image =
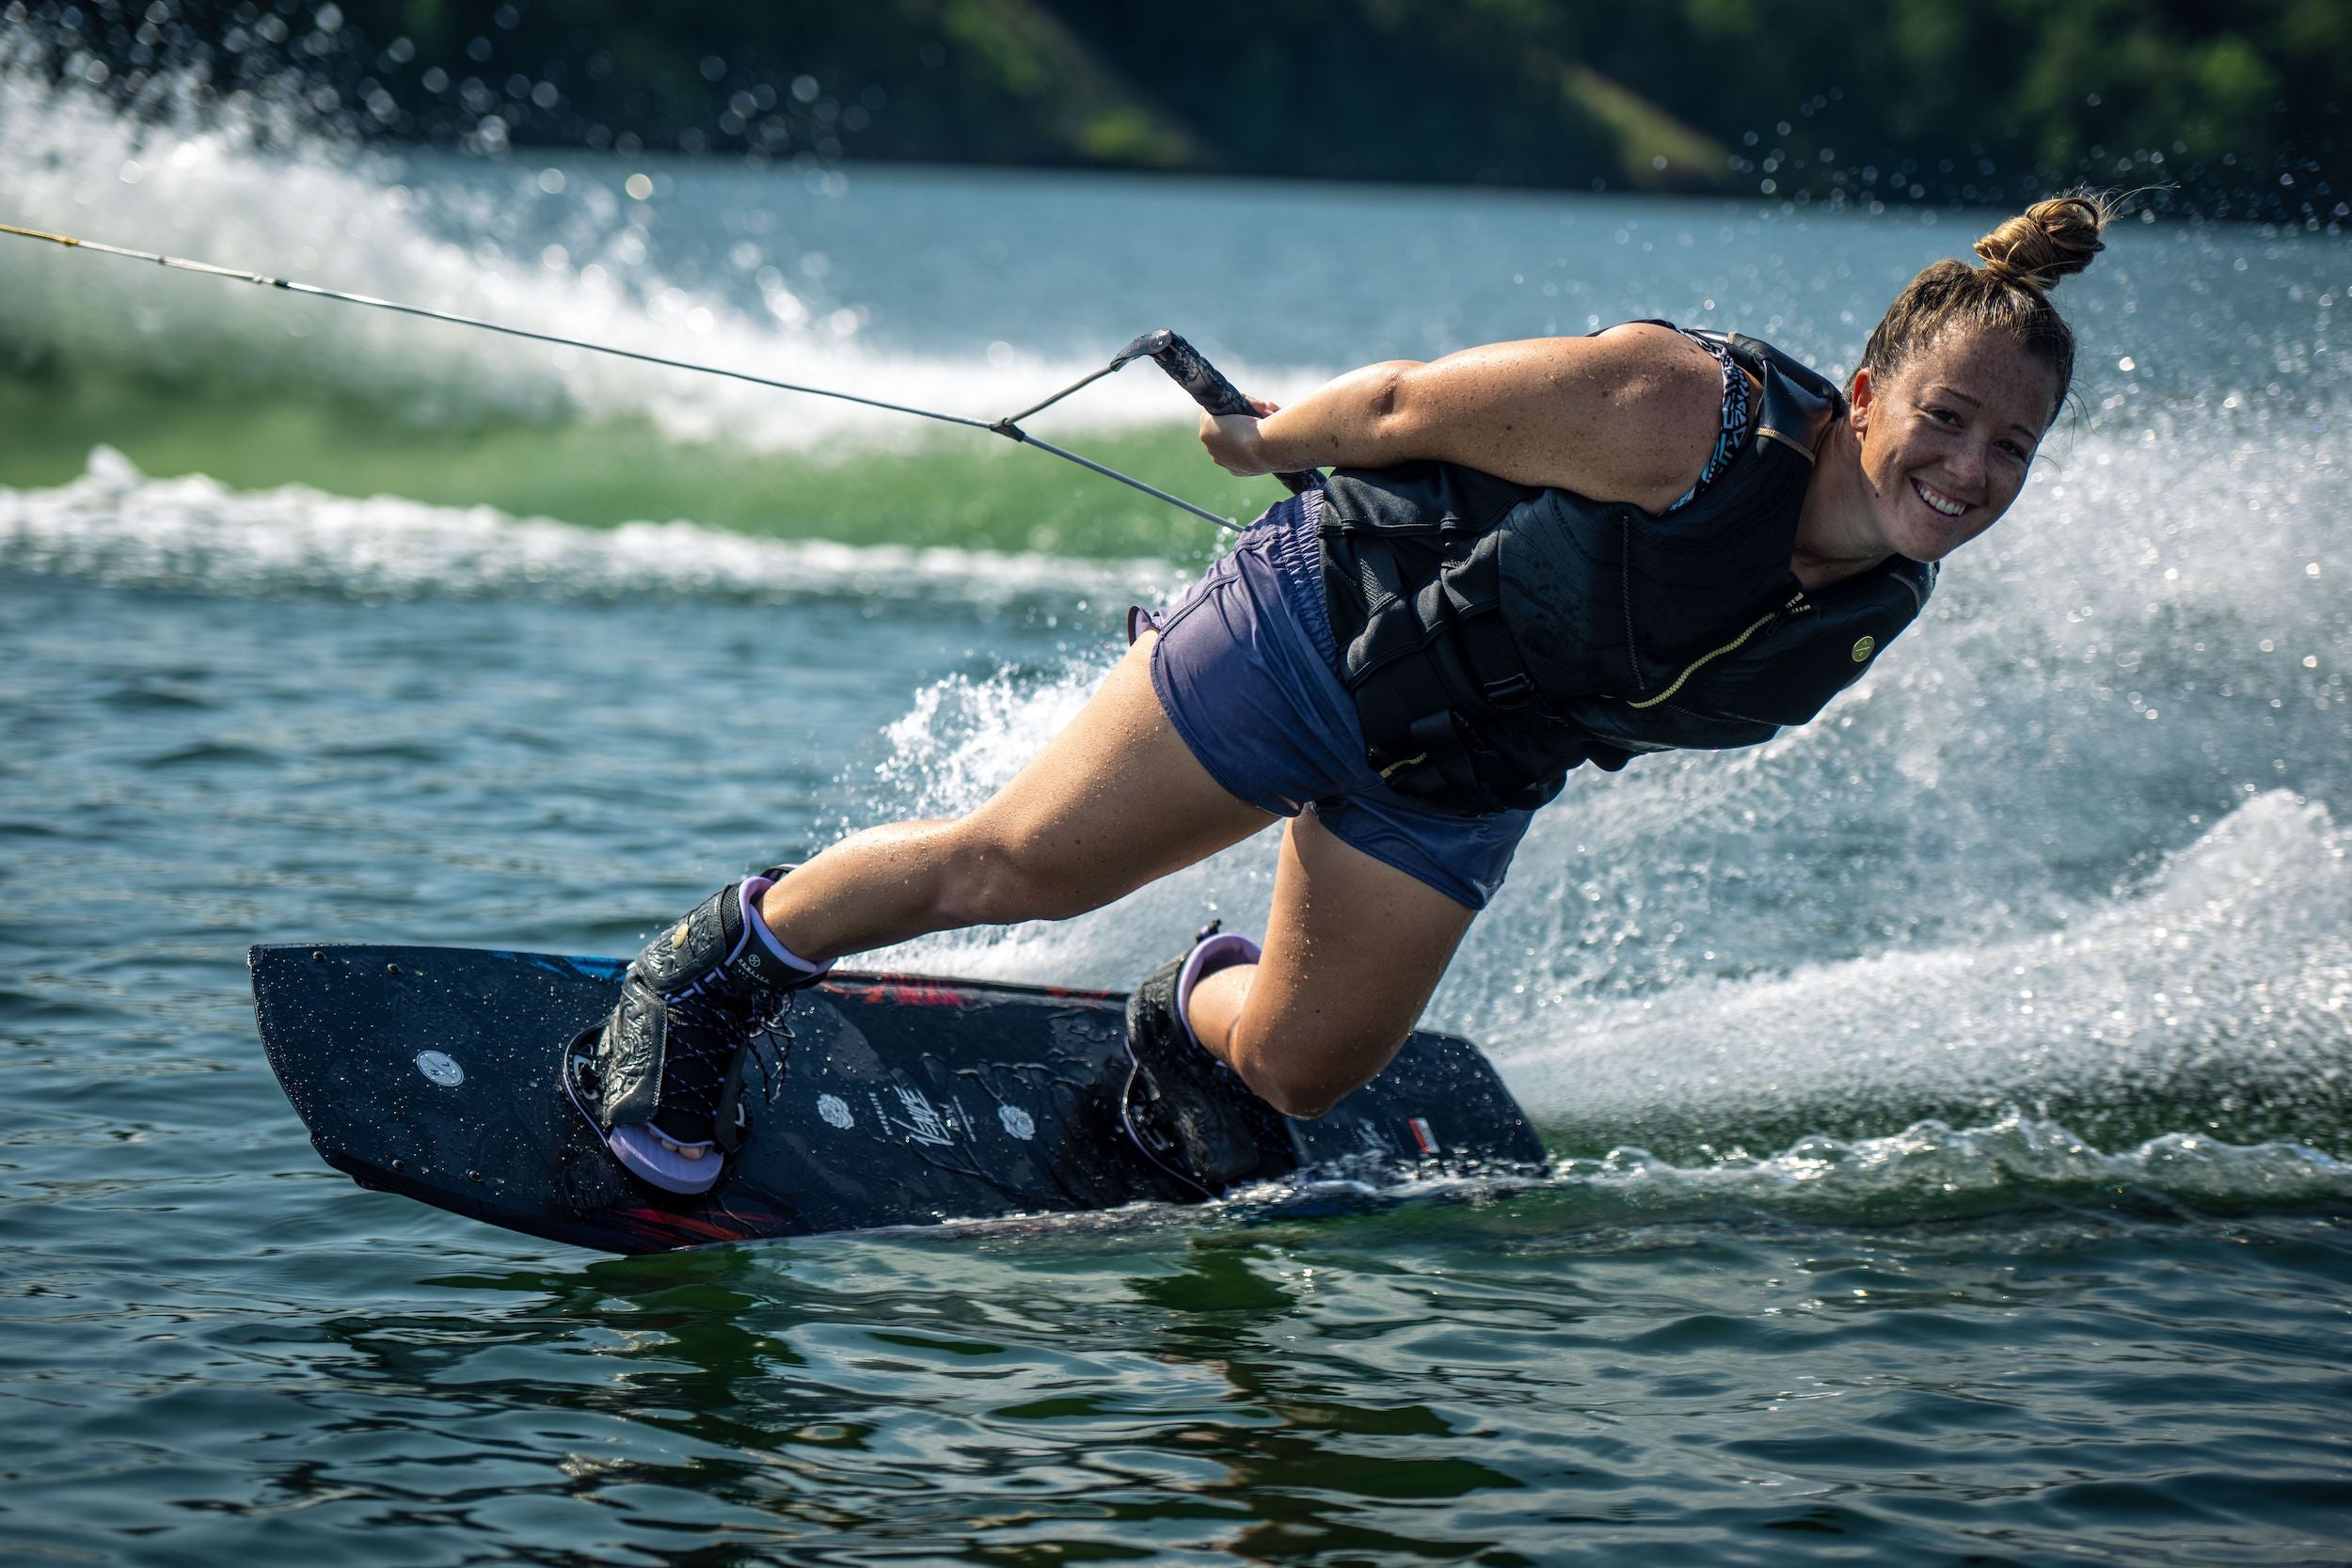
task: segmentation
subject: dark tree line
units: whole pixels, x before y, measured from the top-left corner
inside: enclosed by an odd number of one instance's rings
[[[807,160],[874,158],[1553,186],[1741,191],[1801,200],[2007,199],[2077,180],[2155,187],[2199,210],[2326,223],[2347,216],[2343,118],[2352,64],[2352,0],[1889,0],[1872,8],[1776,0],[1161,0],[638,1],[269,0],[226,7],[176,0],[19,0],[1,14],[50,64],[133,97],[169,68],[198,71],[216,92],[273,91],[350,132],[473,145],[568,145]]]

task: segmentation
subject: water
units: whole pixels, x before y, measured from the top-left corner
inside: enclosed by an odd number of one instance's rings
[[[1079,473],[847,413],[26,246],[1,267],[0,467],[0,1035],[10,1114],[0,1121],[0,1505],[12,1554],[38,1561],[1320,1561],[1788,1560],[2324,1562],[2344,1556],[2352,942],[2342,311],[2352,271],[2338,236],[2135,226],[2061,295],[2086,340],[2081,404],[2011,520],[1955,562],[1929,618],[1816,728],[1758,751],[1581,778],[1544,815],[1432,1010],[1486,1043],[1559,1157],[1546,1179],[1398,1192],[1251,1193],[1227,1205],[605,1260],[361,1192],[319,1164],[259,1057],[241,964],[247,942],[335,937],[621,951],[732,872],[883,816],[962,809],[1004,778],[1107,668],[1122,607],[1168,593],[1210,543]],[[1347,362],[1641,314],[1736,325],[1838,366],[1905,275],[1990,226],[1982,214],[1850,214],[1594,198],[877,171],[803,182],[714,165],[375,163],[315,137],[263,156],[229,122],[137,125],[0,72],[0,203],[14,219],[991,414],[1015,406],[1165,320],[1279,397]],[[1213,911],[1248,929],[1271,891],[1262,841],[1078,922],[917,943],[910,968],[1123,986]],[[1237,509],[1266,496],[1200,472],[1171,390],[1142,371],[1103,387],[1056,426]]]

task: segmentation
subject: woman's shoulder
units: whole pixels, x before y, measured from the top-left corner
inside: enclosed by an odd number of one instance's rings
[[[1600,330],[1582,341],[1606,354],[1606,362],[1618,370],[1622,384],[1640,395],[1659,402],[1682,405],[1704,422],[1710,422],[1721,396],[1722,362],[1700,340],[1676,325],[1655,321],[1634,321]]]
[[[1672,324],[1641,320],[1597,332],[1589,341],[1611,356],[1606,364],[1616,385],[1614,425],[1624,434],[1626,454],[1637,464],[1626,483],[1639,485],[1647,510],[1658,511],[1684,497],[1714,456],[1724,424],[1726,387],[1724,362],[1699,341]]]
[[[1631,322],[1587,337],[1530,339],[1468,349],[1400,372],[1384,410],[1394,459],[1435,458],[1459,463],[1517,483],[1563,488],[1603,501],[1625,501],[1661,511],[1692,485],[1720,429],[1723,382],[1719,362],[1699,343],[1669,325]]]

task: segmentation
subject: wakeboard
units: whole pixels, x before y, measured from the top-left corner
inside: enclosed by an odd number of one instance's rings
[[[748,1087],[752,1134],[712,1191],[689,1197],[655,1191],[622,1169],[562,1086],[564,1043],[614,1006],[625,960],[473,949],[368,945],[262,945],[249,954],[259,1031],[271,1067],[326,1163],[358,1181],[501,1227],[584,1247],[628,1254],[764,1238],[1198,1199],[1199,1192],[1155,1166],[1119,1126],[1128,1070],[1121,994],[885,974],[837,974],[794,999],[789,1060],[771,1085]],[[1315,1121],[1283,1120],[1283,1148],[1266,1149],[1260,1174],[1366,1174],[1541,1163],[1541,1143],[1490,1065],[1465,1038],[1417,1032],[1378,1077]]]

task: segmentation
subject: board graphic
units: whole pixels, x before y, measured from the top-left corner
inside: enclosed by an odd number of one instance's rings
[[[689,1197],[657,1192],[623,1171],[564,1094],[559,1076],[562,1044],[613,1006],[625,960],[452,948],[359,945],[255,946],[249,958],[261,1036],[272,1068],[325,1161],[360,1182],[506,1227],[585,1247],[629,1253],[768,1237],[1187,1199],[1192,1195],[1152,1165],[1118,1129],[1117,1105],[1125,1076],[1122,995],[910,975],[841,974],[794,1000],[790,1062],[772,1088],[752,1084],[753,1136],[713,1191]],[[1466,1039],[1418,1032],[1383,1074],[1317,1121],[1285,1123],[1290,1147],[1272,1163],[1298,1170],[1540,1163],[1542,1146],[1490,1066]]]

